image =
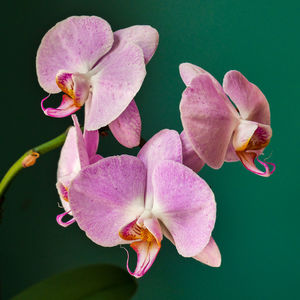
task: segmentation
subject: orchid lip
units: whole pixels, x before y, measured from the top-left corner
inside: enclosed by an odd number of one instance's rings
[[[50,97],[50,93],[48,96],[42,99],[41,103],[41,107],[45,115],[52,117],[58,118],[62,118],[70,115],[74,113],[80,109],[81,108],[79,105],[79,107],[74,104],[74,100],[68,96],[67,95],[63,95],[63,98],[61,104],[56,108],[50,108],[52,107],[45,108],[44,105],[44,101],[48,99]]]
[[[66,94],[63,95],[61,104],[56,108],[50,108],[52,107],[44,108],[44,101],[49,98],[50,95],[41,100],[41,107],[45,115],[52,117],[58,118],[62,118],[70,115],[74,113],[80,109],[84,105],[85,101],[89,98],[90,90],[89,76],[79,73],[71,73],[62,71],[58,71],[56,78],[57,86]]]
[[[73,99],[74,103],[74,105],[79,107],[83,106],[83,105],[88,98],[90,91],[90,75],[81,73],[71,73],[60,70],[57,74],[56,77],[56,81],[57,85],[62,91],[63,92]]]
[[[134,272],[131,271],[129,267],[129,252],[124,248],[127,253],[127,264],[126,262],[128,272],[133,276],[137,278],[142,277],[149,269],[154,262],[157,255],[160,249],[161,245],[162,233],[161,235],[160,226],[158,229],[160,233],[155,232],[151,232],[154,224],[154,227],[159,226],[157,219],[146,219],[145,224],[141,225],[143,221],[140,216],[139,218],[133,221],[124,227],[119,231],[119,236],[123,239],[127,241],[133,241],[130,245],[132,249],[136,252],[137,256],[137,264]]]
[[[239,152],[238,151],[236,152],[241,161],[246,169],[255,174],[264,177],[268,177],[273,174],[276,168],[276,166],[274,163],[262,161],[258,158],[258,154],[254,152],[249,152],[245,151]],[[265,169],[264,171],[259,170],[256,166],[254,160],[255,162],[255,158]],[[270,170],[269,166],[273,166],[272,170]]]

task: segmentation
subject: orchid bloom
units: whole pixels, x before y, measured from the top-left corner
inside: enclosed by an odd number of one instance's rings
[[[96,130],[102,127],[109,125],[112,132],[118,141],[126,147],[133,147],[139,145],[141,129],[141,122],[138,109],[133,98],[139,90],[146,75],[145,65],[152,57],[157,47],[158,41],[158,32],[150,26],[134,26],[119,30],[113,33],[110,26],[104,19],[94,16],[72,16],[58,23],[45,34],[38,49],[36,61],[37,73],[39,83],[44,90],[50,94],[64,92],[61,104],[56,108],[44,108],[44,102],[49,96],[43,99],[41,105],[44,112],[47,116],[59,118],[73,114],[85,104],[85,122],[84,127],[88,130]]]
[[[181,136],[186,148],[193,149],[196,155],[205,163],[209,166],[216,169],[220,168],[225,161],[231,162],[240,160],[248,170],[258,175],[266,177],[270,176],[275,170],[275,164],[259,160],[258,157],[269,143],[272,133],[270,125],[270,111],[268,101],[256,85],[252,84],[239,71],[230,71],[226,73],[223,83],[223,88],[212,75],[199,67],[188,63],[184,63],[180,65],[180,74],[184,82],[187,87],[183,93],[180,105],[181,117],[184,130]],[[255,158],[266,169],[263,171],[259,170],[255,164]],[[271,171],[268,165],[274,166]],[[230,101],[226,94],[230,97],[234,105]]]
[[[110,247],[122,244],[130,244],[137,254],[137,264],[134,272],[130,271],[127,258],[127,268],[130,274],[138,278],[144,275],[152,265],[160,249],[164,234],[175,245],[179,253],[185,257],[192,257],[211,266],[218,267],[222,261],[219,250],[211,235],[215,223],[216,213],[216,205],[213,192],[204,180],[200,178],[197,174],[182,164],[182,148],[179,134],[175,131],[166,129],[161,131],[149,140],[140,151],[137,157],[127,155],[115,156],[102,159],[96,163],[81,170],[78,176],[72,181],[69,191],[69,199],[72,212],[79,226],[93,242],[106,247]]]
[[[102,158],[100,155],[96,154],[99,140],[99,135],[98,131],[89,131],[85,130],[83,135],[82,134],[76,115],[72,115],[72,117],[74,124],[69,130],[64,144],[62,148],[58,164],[57,179],[57,183],[56,185],[65,213],[61,214],[57,216],[57,221],[61,226],[66,227],[74,222],[74,218],[66,222],[61,221],[66,214],[72,215],[71,209],[70,209],[68,192],[71,182],[83,167],[94,163]]]

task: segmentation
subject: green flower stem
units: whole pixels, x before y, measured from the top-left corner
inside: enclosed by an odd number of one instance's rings
[[[65,132],[53,139],[47,142],[33,148],[24,153],[10,168],[5,175],[0,183],[0,199],[1,199],[0,203],[2,204],[4,200],[4,195],[12,181],[19,172],[23,169],[24,169],[23,162],[24,158],[25,158],[35,152],[39,153],[39,155],[42,155],[55,149],[63,145],[64,141],[65,141],[68,130],[65,131]]]

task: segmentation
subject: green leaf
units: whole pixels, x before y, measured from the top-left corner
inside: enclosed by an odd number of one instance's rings
[[[107,265],[93,265],[80,268],[55,275],[28,288],[13,298],[12,300],[72,300],[77,300],[81,299],[90,300],[96,300],[131,299],[137,288],[136,280],[124,270],[115,266]]]

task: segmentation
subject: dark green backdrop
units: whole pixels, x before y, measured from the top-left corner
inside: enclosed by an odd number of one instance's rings
[[[114,30],[136,24],[150,24],[160,32],[160,41],[158,50],[147,68],[148,74],[136,100],[140,109],[143,123],[143,136],[148,139],[159,130],[165,128],[182,129],[179,115],[178,106],[184,86],[179,75],[178,66],[181,62],[190,62],[205,68],[220,81],[227,70],[238,69],[251,81],[257,84],[268,98],[271,109],[273,138],[266,152],[277,165],[277,171],[269,178],[261,178],[246,171],[240,163],[225,164],[221,170],[216,171],[205,167],[200,173],[214,190],[218,206],[218,215],[214,235],[222,253],[222,266],[217,270],[178,255],[175,249],[167,240],[163,241],[162,249],[149,273],[139,281],[139,288],[135,299],[298,299],[300,262],[299,221],[300,217],[299,176],[299,66],[299,14],[300,6],[298,1],[185,0],[59,1],[10,1],[2,10],[1,59],[1,177],[15,159],[26,150],[57,135],[72,123],[69,118],[60,120],[45,117],[40,108],[40,101],[46,94],[38,85],[35,72],[35,55],[40,41],[45,32],[57,22],[71,15],[97,15],[106,19]],[[126,254],[121,248],[102,248],[92,243],[75,224],[65,230],[56,224],[55,217],[60,211],[55,186],[57,161],[59,156],[59,149],[41,158],[35,167],[27,169],[16,179],[7,195],[3,220],[0,226],[1,278],[3,299],[7,299],[33,283],[57,272],[94,262],[108,262],[125,267]],[[101,144],[101,152],[104,156],[123,153],[136,153],[120,146],[109,136]]]

